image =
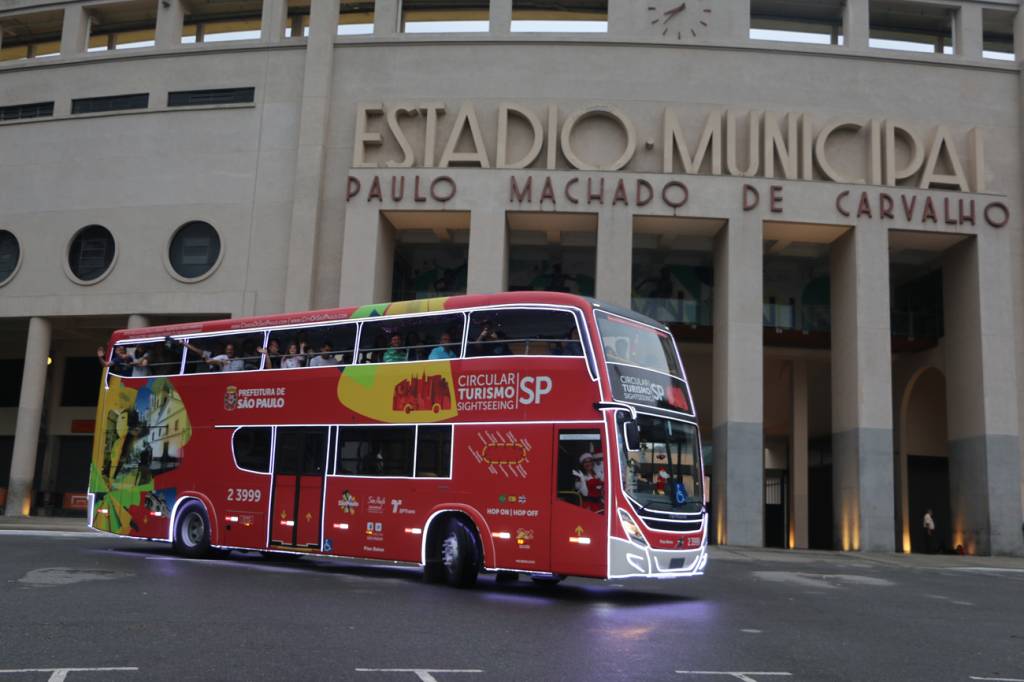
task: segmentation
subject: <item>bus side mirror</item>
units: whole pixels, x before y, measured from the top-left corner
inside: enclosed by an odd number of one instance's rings
[[[623,422],[623,435],[625,446],[628,451],[634,452],[640,450],[640,434],[638,425],[635,420],[627,420]]]

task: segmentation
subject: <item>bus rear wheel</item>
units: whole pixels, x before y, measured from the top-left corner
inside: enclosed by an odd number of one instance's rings
[[[201,558],[210,555],[210,525],[205,508],[199,501],[191,501],[184,504],[182,508],[178,513],[176,519],[173,546],[176,552],[189,558]]]
[[[475,584],[482,562],[479,542],[475,531],[459,518],[453,517],[447,521],[439,546],[441,563],[446,582],[453,587],[466,588],[471,587]]]

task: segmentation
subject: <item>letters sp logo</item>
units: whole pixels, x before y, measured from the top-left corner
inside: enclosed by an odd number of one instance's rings
[[[664,400],[665,394],[666,392],[664,386],[658,383],[651,382],[651,390],[656,400],[660,402],[660,401]]]
[[[520,404],[524,405],[539,404],[543,396],[551,392],[552,388],[552,379],[548,376],[525,376],[520,379]]]
[[[232,411],[236,408],[238,400],[237,391],[237,387],[233,386],[228,386],[225,391],[224,398],[224,409],[227,411]]]

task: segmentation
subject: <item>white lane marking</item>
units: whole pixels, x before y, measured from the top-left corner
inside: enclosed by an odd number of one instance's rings
[[[972,602],[957,600],[941,595],[925,594],[926,597],[938,600],[946,601],[953,604],[963,606],[975,606]]]
[[[686,675],[705,675],[709,676],[718,675],[730,676],[745,682],[759,682],[756,678],[751,676],[790,676],[793,674],[789,672],[744,671],[689,671],[677,670],[676,673]]]
[[[780,571],[753,571],[754,577],[766,581],[780,583],[786,583],[806,587],[836,589],[849,585],[880,587],[888,587],[896,584],[891,581],[874,577],[851,574],[823,574],[802,572]]]
[[[745,628],[741,629],[741,633],[742,632],[750,634],[758,634],[762,633],[762,630],[758,629],[750,628]]]
[[[64,531],[42,530],[28,530],[0,529],[0,536],[7,535],[15,536],[32,537],[69,538],[84,537],[97,538],[102,537],[100,533],[93,531]]]
[[[992,572],[1024,573],[1024,568],[985,567],[979,566],[959,566],[957,567],[948,567],[940,570],[965,571]],[[990,678],[994,680],[999,678]]]
[[[476,673],[483,673],[484,671],[480,669],[423,669],[401,668],[354,668],[358,672],[405,672],[414,674],[423,682],[439,682],[433,675],[435,673],[441,674]]]
[[[51,673],[48,682],[64,682],[69,672],[136,672],[140,669],[136,667],[106,667],[80,668],[71,667],[67,668],[47,668],[25,669],[0,670],[0,675],[5,674],[46,673]]]
[[[1018,678],[985,677],[979,676],[969,676],[971,680],[983,681],[992,682],[1024,682],[1024,679]]]

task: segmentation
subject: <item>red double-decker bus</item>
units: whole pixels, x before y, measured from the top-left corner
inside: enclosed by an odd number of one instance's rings
[[[534,292],[463,296],[118,331],[111,338],[98,408],[89,490],[89,518],[92,528],[125,536],[168,541],[188,557],[223,548],[381,559],[422,564],[427,578],[466,587],[483,571],[520,572],[548,582],[570,575],[601,578],[689,576],[702,573],[706,560],[707,524],[699,434],[689,386],[672,337],[664,326],[630,311],[574,295]]]

